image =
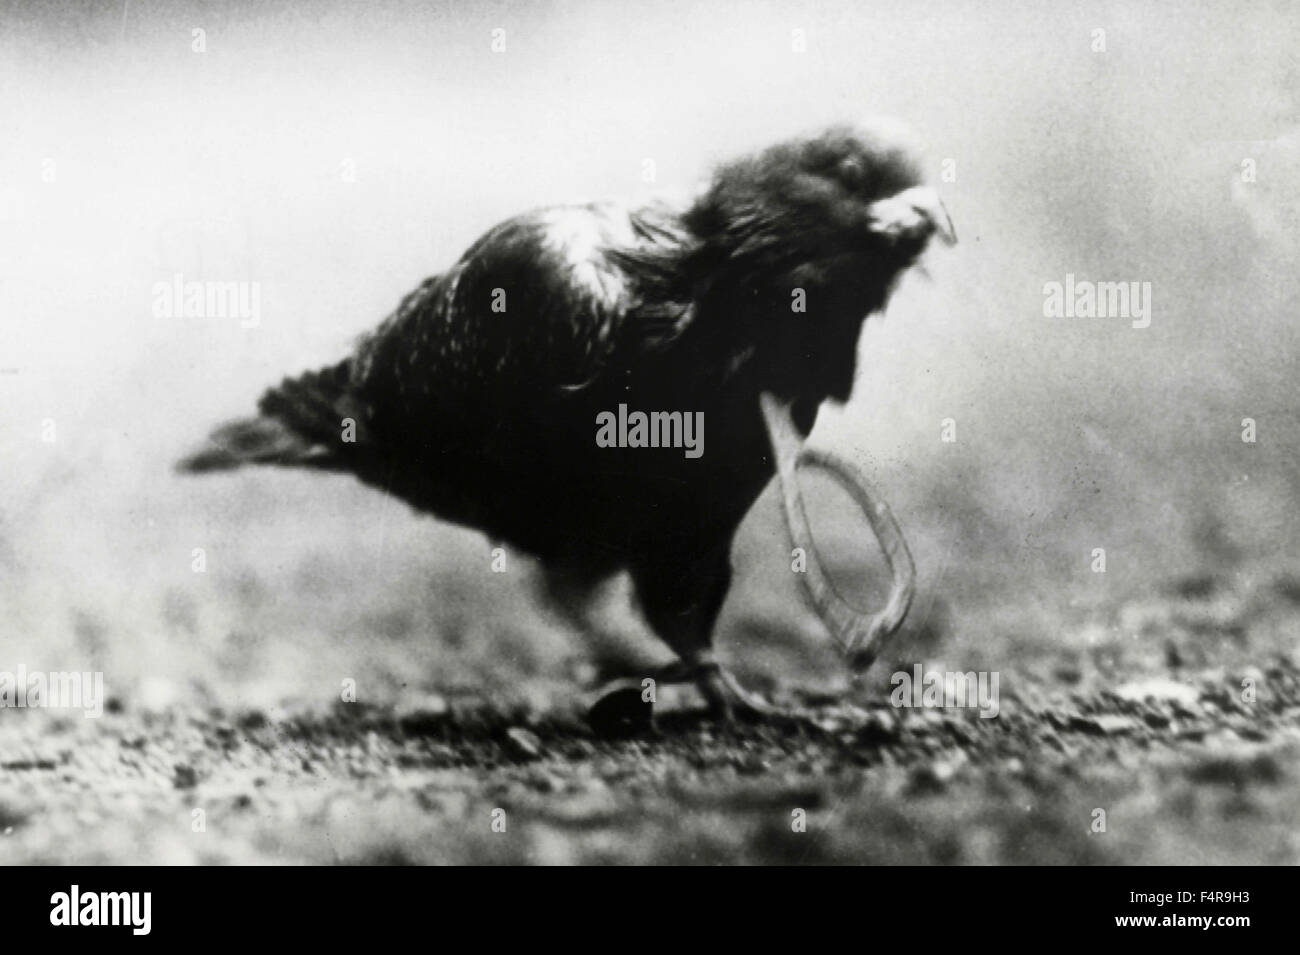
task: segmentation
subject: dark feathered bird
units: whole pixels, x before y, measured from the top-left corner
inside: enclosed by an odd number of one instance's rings
[[[794,467],[792,445],[811,429],[821,402],[850,396],[860,329],[936,231],[951,238],[951,227],[934,191],[924,186],[918,157],[900,137],[871,128],[842,128],[780,144],[717,168],[707,188],[684,204],[654,203],[633,210],[611,203],[547,208],[509,219],[484,234],[452,268],[427,280],[338,365],[286,380],[261,396],[258,417],[227,424],[181,468],[200,472],[256,463],[343,470],[442,518],[470,526],[538,556],[554,579],[593,585],[622,569],[630,572],[647,622],[682,659],[665,678],[695,679],[720,706],[740,692],[711,659],[711,631],[730,582],[729,547],[739,522],[775,471],[771,442],[785,441],[788,472]],[[688,456],[680,447],[608,447],[597,441],[598,417],[625,410],[703,415],[703,454]],[[787,485],[787,512],[798,542],[810,544],[797,492]],[[809,589],[826,612],[830,593],[818,565]]]

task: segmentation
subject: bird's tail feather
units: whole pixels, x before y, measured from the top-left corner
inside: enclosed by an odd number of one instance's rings
[[[231,421],[214,431],[204,446],[178,462],[177,469],[188,474],[233,469],[246,464],[274,465],[294,467],[334,468],[344,466],[339,456],[346,425],[348,366],[346,362],[340,365],[304,374],[267,391],[258,403],[259,416]]]

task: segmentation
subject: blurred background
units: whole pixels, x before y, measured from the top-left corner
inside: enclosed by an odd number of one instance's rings
[[[412,512],[347,478],[256,470],[198,480],[175,476],[171,463],[282,376],[336,359],[422,278],[447,266],[489,225],[532,206],[605,197],[639,198],[688,185],[725,158],[836,121],[889,113],[918,131],[962,242],[905,281],[887,315],[868,324],[853,401],[823,414],[812,440],[869,465],[908,533],[923,577],[911,639],[954,660],[1052,642],[1076,619],[1181,575],[1287,565],[1299,550],[1296,390],[1300,149],[1297,8],[1287,3],[942,3],[616,3],[208,3],[131,1],[5,5],[0,32],[0,668],[104,669],[109,693],[152,707],[193,700],[232,706],[336,698],[341,677],[356,677],[363,698],[385,702],[461,687],[511,694],[567,693],[581,673],[581,644],[531,598],[532,561],[512,554],[507,574],[489,572],[491,541]],[[824,663],[825,639],[801,608],[772,494],[758,504],[736,545],[737,578],[720,639],[762,674],[777,658]],[[1152,283],[1152,323],[1043,317],[1043,285],[1081,279]],[[154,317],[152,288],[179,273],[189,280],[259,282],[261,321]],[[815,522],[847,588],[863,603],[880,590],[865,525],[809,477]],[[1106,574],[1092,573],[1093,548],[1106,548]],[[1256,420],[1257,442],[1242,442],[1243,418]],[[941,441],[943,419],[955,422],[956,442]]]

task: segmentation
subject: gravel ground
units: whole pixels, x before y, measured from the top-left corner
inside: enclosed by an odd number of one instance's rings
[[[1283,574],[1258,585],[1195,580],[1126,604],[1113,614],[1018,654],[1017,666],[1000,669],[1000,712],[987,720],[974,709],[893,708],[884,665],[857,692],[816,695],[782,686],[769,693],[803,712],[798,721],[720,724],[683,705],[658,714],[654,731],[634,739],[604,740],[592,733],[573,704],[492,700],[466,693],[428,694],[403,706],[291,704],[279,709],[139,709],[115,699],[101,720],[8,709],[0,722],[0,858],[9,863],[1197,863],[1297,863],[1300,854],[1300,676],[1295,636],[1300,632],[1300,586]],[[1243,700],[1243,681],[1254,682],[1255,701]]]

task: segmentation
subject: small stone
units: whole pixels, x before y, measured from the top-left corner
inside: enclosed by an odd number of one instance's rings
[[[1285,779],[1285,774],[1281,766],[1272,754],[1260,751],[1209,753],[1186,769],[1187,776],[1194,781],[1220,784],[1239,788],[1251,784],[1277,784]]]
[[[959,754],[951,759],[941,759],[915,768],[910,775],[909,784],[911,791],[919,793],[938,793],[947,789],[948,785],[956,776],[966,761],[964,754]]]
[[[257,730],[266,726],[268,721],[266,716],[261,710],[250,710],[240,715],[237,721],[238,726],[242,729],[248,731]]]
[[[1196,707],[1200,692],[1196,688],[1185,683],[1165,678],[1154,678],[1124,684],[1115,690],[1115,695],[1123,699],[1138,702],[1149,700],[1168,701],[1186,707]]]
[[[515,757],[527,759],[535,759],[541,757],[542,747],[541,741],[535,733],[523,727],[512,727],[506,731],[507,748]]]
[[[173,785],[178,789],[189,789],[195,787],[198,782],[198,775],[194,768],[186,764],[177,764],[174,768]]]
[[[890,715],[879,712],[870,712],[857,732],[856,741],[860,744],[871,746],[887,745],[898,741],[900,733],[897,723]]]
[[[1064,663],[1057,666],[1053,671],[1053,676],[1058,680],[1069,685],[1077,685],[1082,679],[1083,674],[1081,668],[1075,663]]]
[[[1076,731],[1098,736],[1111,735],[1122,735],[1130,732],[1135,728],[1135,724],[1127,717],[1116,715],[1103,715],[1090,716],[1073,716],[1070,721],[1070,728]]]

